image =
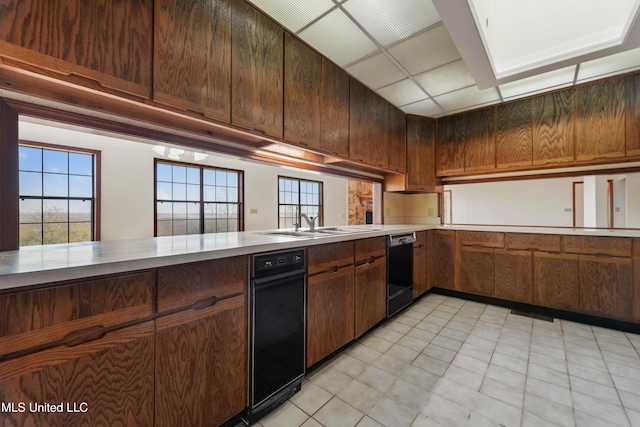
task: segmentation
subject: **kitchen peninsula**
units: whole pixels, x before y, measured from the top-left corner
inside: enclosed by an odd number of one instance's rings
[[[250,254],[300,247],[332,254],[337,247],[350,249],[348,265],[358,264],[352,243],[380,239],[392,233],[414,231],[420,236],[414,245],[414,264],[414,297],[430,289],[473,299],[484,298],[499,304],[516,306],[629,330],[637,330],[640,322],[640,231],[486,226],[375,225],[340,228],[341,233],[306,238],[249,232],[167,237],[132,241],[83,243],[1,252],[0,309],[5,319],[0,341],[0,397],[3,402],[45,401],[87,402],[88,413],[41,414],[11,413],[10,418],[20,424],[30,417],[74,423],[82,417],[101,418],[112,424],[139,425],[172,425],[185,410],[194,425],[210,419],[219,425],[241,413],[247,405],[248,351],[248,278]],[[356,338],[355,334],[332,346],[307,329],[307,347],[314,345],[314,359],[306,359],[309,368]],[[357,316],[359,282],[355,279],[346,295],[352,311],[345,319],[352,323]],[[331,307],[320,292],[315,303]],[[332,314],[323,307],[321,311],[335,321]],[[310,260],[307,268],[319,271]]]

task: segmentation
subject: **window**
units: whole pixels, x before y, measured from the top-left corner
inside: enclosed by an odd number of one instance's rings
[[[322,200],[322,182],[310,181],[285,177],[279,177],[279,228],[293,228],[299,220],[299,214],[304,213],[311,217],[317,217],[316,225],[323,225]],[[301,226],[306,225],[306,222],[302,222]]]
[[[156,160],[156,236],[164,236],[239,231],[243,230],[242,219],[242,189],[243,175],[241,171],[214,168]]]
[[[94,151],[32,143],[22,142],[19,148],[19,229],[20,246],[26,246],[89,241],[96,240],[96,203],[96,168],[99,163],[99,152]]]

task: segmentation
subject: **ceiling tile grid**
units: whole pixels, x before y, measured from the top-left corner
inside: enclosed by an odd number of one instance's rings
[[[315,0],[311,2],[303,0],[248,0],[276,21],[342,68],[352,76],[406,113],[436,118],[446,115],[565,87],[592,80],[640,69],[640,49],[632,50],[530,77],[482,90],[478,88],[471,73],[456,46],[438,11],[443,0]],[[467,0],[448,0],[460,2]]]

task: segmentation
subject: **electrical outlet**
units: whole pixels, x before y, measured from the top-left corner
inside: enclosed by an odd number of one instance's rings
[[[390,215],[391,217],[391,209],[387,207],[386,209],[385,207],[385,216],[389,217]]]
[[[620,212],[621,211],[620,207],[615,207],[615,212]]]
[[[252,208],[250,210],[250,214],[256,214],[258,213],[258,209]]]
[[[570,212],[573,210],[570,208],[564,208],[564,212]]]
[[[428,217],[433,217],[435,216],[435,212],[433,208],[429,208],[428,211]]]

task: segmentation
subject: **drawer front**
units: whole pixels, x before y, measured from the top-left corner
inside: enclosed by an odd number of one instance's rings
[[[540,234],[518,233],[505,233],[505,245],[507,249],[526,250],[533,250],[551,252],[561,252],[561,236],[553,234]]]
[[[345,266],[350,265],[354,263],[354,241],[343,242],[314,246],[307,248],[307,256],[308,274],[311,275],[331,270]]]
[[[469,246],[478,246],[496,248],[504,248],[504,233],[486,232],[464,231],[460,231],[460,237],[462,245]]]
[[[240,257],[175,266],[162,269],[158,271],[158,312],[162,312],[199,305],[210,305],[217,299],[239,294],[245,293],[248,286],[248,257],[242,256]]]
[[[386,244],[385,237],[381,236],[382,237],[377,237],[358,240],[355,241],[355,262],[356,264],[364,262],[370,259],[385,256],[386,252]]]
[[[630,257],[632,253],[631,238],[615,237],[593,236],[572,236],[568,235],[564,237],[564,251],[568,253],[589,254],[599,254],[622,257]]]
[[[63,344],[74,344],[104,333],[114,326],[151,316],[153,312],[155,277],[154,271],[94,280],[73,284],[0,295],[0,357],[11,353]]]

